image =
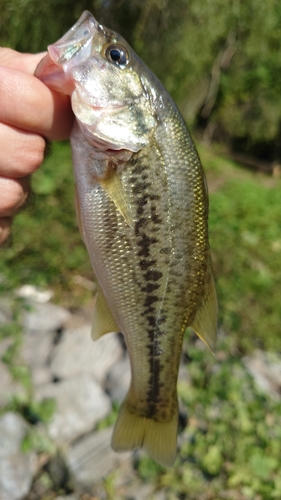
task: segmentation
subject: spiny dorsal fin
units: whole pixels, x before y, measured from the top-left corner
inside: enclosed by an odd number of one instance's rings
[[[218,307],[214,280],[211,261],[211,259],[209,256],[208,262],[208,266],[206,276],[205,286],[203,295],[202,300],[198,309],[194,320],[191,326],[195,331],[199,338],[205,342],[212,352],[214,352],[215,345],[217,336],[217,313]]]
[[[91,335],[93,340],[96,340],[106,333],[115,332],[119,331],[118,327],[107,304],[106,300],[99,286],[98,289],[95,308],[93,316],[92,327]]]
[[[122,183],[116,172],[112,169],[109,176],[105,179],[99,181],[101,186],[106,192],[115,205],[117,209],[121,214],[127,223],[132,229],[133,226],[133,221],[132,217],[130,204],[126,198],[126,194],[123,187]]]

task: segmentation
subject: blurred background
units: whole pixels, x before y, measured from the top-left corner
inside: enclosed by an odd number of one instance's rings
[[[42,431],[40,425],[47,429],[56,412],[55,398],[37,398],[32,362],[23,355],[27,332],[24,318],[31,306],[18,288],[31,284],[39,294],[49,290],[52,302],[75,317],[89,317],[93,301],[94,289],[92,273],[86,251],[81,241],[75,217],[71,155],[68,143],[54,143],[42,168],[34,175],[32,204],[14,220],[13,239],[0,253],[0,350],[2,368],[8,371],[13,382],[22,386],[22,390],[0,400],[0,417],[9,412],[21,416],[29,427],[20,453],[35,453],[38,462],[25,495],[16,497],[30,500],[64,498],[201,499],[257,500],[281,498],[281,355],[281,135],[280,131],[281,119],[281,4],[275,0],[120,0],[47,0],[39,5],[36,0],[0,0],[0,44],[20,51],[39,52],[62,36],[76,21],[84,9],[90,10],[100,22],[122,34],[138,54],[162,81],[174,99],[191,131],[205,169],[210,193],[210,239],[219,303],[219,338],[216,356],[211,355],[196,339],[191,331],[187,331],[179,387],[181,418],[180,450],[175,467],[167,471],[139,452],[129,457],[130,471],[118,463],[103,477],[97,475],[95,481],[82,483],[74,477],[63,447]],[[119,402],[112,397],[111,410],[99,426],[108,428],[114,420]],[[51,471],[53,463],[63,463],[64,479],[55,481]],[[63,322],[53,330],[52,346],[60,343],[60,333],[65,333],[66,326]],[[64,377],[52,372],[52,382],[58,384]]]

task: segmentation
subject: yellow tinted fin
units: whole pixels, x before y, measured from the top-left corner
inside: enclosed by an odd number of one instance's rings
[[[115,205],[117,209],[121,214],[127,223],[132,229],[133,225],[133,221],[132,217],[130,204],[128,203],[122,183],[116,172],[112,169],[108,178],[99,181],[101,186],[106,192]]]
[[[120,331],[116,323],[108,306],[105,298],[102,292],[98,286],[98,289],[95,308],[93,316],[92,327],[91,335],[93,340],[97,340],[99,338],[103,335],[107,333]]]
[[[118,417],[114,429],[112,439],[112,446],[113,450],[119,452],[132,450],[136,448],[144,448],[153,459],[164,467],[172,467],[176,457],[177,444],[178,412],[177,407],[171,422],[159,422],[153,419],[142,416],[135,412],[129,410],[133,407],[130,403],[130,393],[132,390],[131,388],[120,408]]]
[[[195,331],[198,336],[205,342],[212,352],[214,352],[217,335],[217,311],[218,307],[214,280],[211,262],[210,257],[209,259],[206,277],[205,287],[203,295],[202,300],[198,309],[194,320],[191,326]]]

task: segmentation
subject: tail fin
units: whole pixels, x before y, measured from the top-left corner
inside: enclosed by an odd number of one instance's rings
[[[168,467],[172,466],[176,458],[177,440],[178,416],[178,411],[177,406],[170,422],[159,422],[151,418],[147,418],[131,412],[130,413],[129,394],[120,407],[119,414],[114,429],[112,439],[112,446],[113,450],[119,452],[131,450],[135,448],[143,447],[154,460],[163,466]]]

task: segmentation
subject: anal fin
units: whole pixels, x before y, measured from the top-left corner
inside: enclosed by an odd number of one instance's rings
[[[93,316],[92,327],[91,335],[93,340],[96,340],[106,333],[114,332],[118,332],[119,330],[118,326],[117,326],[115,321],[109,308],[105,298],[99,286],[98,289],[96,301],[95,308]]]

